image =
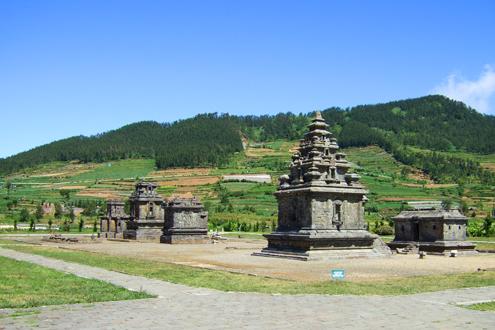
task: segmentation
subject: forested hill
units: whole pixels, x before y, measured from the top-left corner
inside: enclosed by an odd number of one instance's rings
[[[242,150],[241,135],[247,136],[251,141],[267,141],[277,139],[297,140],[301,137],[310,118],[315,113],[301,114],[282,113],[276,115],[254,116],[237,116],[210,114],[200,115],[190,119],[164,124],[153,122],[142,122],[128,125],[116,130],[90,137],[78,136],[58,141],[0,160],[0,174],[4,175],[24,168],[57,160],[73,160],[102,162],[109,160],[142,157],[154,158],[158,168],[181,166],[221,165],[235,152]],[[349,109],[329,108],[322,112],[341,146],[360,146],[379,144],[401,161],[424,169],[440,179],[448,172],[452,178],[463,176],[483,177],[479,164],[445,158],[436,154],[427,155],[408,150],[407,145],[438,151],[462,150],[480,153],[495,153],[495,117],[481,114],[463,104],[441,96],[428,96],[419,98],[372,105],[361,105]]]
[[[375,129],[389,136],[393,136],[395,141],[407,145],[412,145],[428,149],[446,151],[462,150],[480,153],[495,153],[495,117],[483,115],[468,107],[464,103],[451,100],[442,96],[429,96],[425,97],[381,104],[357,106],[348,111],[340,111],[336,109],[325,110],[325,116],[330,122],[346,127],[348,131],[343,136],[346,140],[356,133],[356,128],[360,129],[362,125]],[[342,141],[351,144],[356,144],[358,141]],[[359,141],[359,144],[368,144],[370,141]],[[355,122],[354,128],[345,124]]]
[[[18,170],[53,161],[79,160],[83,162],[101,162],[110,160],[145,157],[155,159],[158,167],[162,168],[176,166],[214,165],[223,163],[234,152],[242,150],[242,144],[238,124],[227,115],[219,116],[215,114],[207,114],[169,124],[162,124],[151,121],[134,123],[112,131],[89,137],[77,136],[53,142],[4,159],[0,159],[0,174],[7,174]]]

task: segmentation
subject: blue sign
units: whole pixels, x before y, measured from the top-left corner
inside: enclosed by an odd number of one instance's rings
[[[333,269],[329,272],[331,273],[331,278],[334,280],[344,280],[345,278],[345,270],[343,269]]]

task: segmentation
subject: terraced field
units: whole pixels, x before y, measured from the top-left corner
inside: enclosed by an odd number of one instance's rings
[[[290,156],[297,143],[293,141],[275,141],[260,145],[248,146],[244,153],[236,153],[227,165],[220,168],[180,168],[156,171],[153,159],[137,159],[121,160],[98,164],[92,163],[85,164],[74,162],[55,162],[36,167],[0,180],[13,183],[16,187],[8,191],[4,185],[0,192],[0,222],[12,223],[23,207],[34,213],[36,205],[43,201],[69,204],[82,200],[126,199],[137,180],[149,180],[159,184],[158,192],[164,197],[176,195],[196,195],[201,199],[210,211],[210,219],[215,223],[232,221],[256,224],[268,230],[276,219],[277,206],[273,193],[276,189],[277,176],[285,173],[290,161]],[[483,218],[493,206],[495,193],[494,188],[475,184],[467,185],[460,190],[456,184],[433,184],[429,178],[417,169],[401,164],[380,148],[372,147],[346,149],[347,157],[354,165],[353,171],[361,175],[362,181],[370,190],[367,217],[372,222],[397,213],[404,200],[439,200],[450,199],[459,202],[461,198],[476,210],[473,215],[479,218]],[[222,176],[228,174],[255,174],[262,173],[271,175],[273,184],[265,184],[246,182],[222,182]],[[476,157],[488,167],[495,163],[495,155],[485,156],[462,154],[466,157]],[[86,223],[92,223],[95,218],[85,219]],[[49,215],[41,221],[48,221]],[[62,220],[52,219],[56,223]],[[67,191],[66,195],[60,191]]]

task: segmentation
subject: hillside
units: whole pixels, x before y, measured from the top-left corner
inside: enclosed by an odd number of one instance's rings
[[[323,115],[331,125],[331,129],[343,147],[378,145],[405,164],[420,168],[438,182],[467,182],[478,181],[488,183],[495,183],[495,176],[491,172],[484,170],[476,160],[453,156],[454,152],[495,153],[495,117],[480,114],[460,102],[453,101],[442,96],[427,96],[419,98],[373,105],[362,105],[348,109],[330,108],[323,111]],[[154,122],[142,122],[128,125],[116,130],[89,137],[79,136],[61,140],[0,160],[0,175],[6,175],[20,170],[54,161],[78,160],[85,163],[138,158],[153,158],[158,168],[206,166],[222,166],[236,152],[242,150],[242,135],[252,143],[279,140],[295,140],[301,137],[312,113],[302,114],[281,113],[273,116],[236,116],[207,114],[169,124],[161,124]]]
[[[56,161],[78,160],[84,162],[103,162],[111,160],[142,158],[154,158],[158,167],[213,165],[224,162],[232,153],[243,150],[238,127],[228,116],[218,116],[214,114],[209,114],[171,123],[160,124],[152,121],[131,124],[118,129],[90,137],[78,136],[56,141],[4,159],[0,159],[0,175],[9,173],[49,162]]]
[[[156,169],[154,159],[130,159],[96,163],[85,163],[66,161],[52,162],[24,170],[7,177],[14,187],[0,189],[0,223],[11,224],[22,219],[22,213],[25,208],[33,217],[41,202],[57,203],[68,206],[85,208],[85,213],[82,217],[86,224],[93,224],[97,216],[96,205],[105,210],[104,201],[108,199],[127,199],[136,181],[142,179],[156,182],[159,186],[158,191],[164,198],[176,194],[193,194],[199,197],[208,209],[211,226],[230,230],[240,229],[256,231],[267,230],[276,220],[277,205],[273,193],[276,189],[277,177],[286,172],[291,152],[298,141],[277,140],[248,145],[245,151],[235,153],[222,167]],[[361,175],[362,181],[370,191],[369,202],[366,206],[366,216],[372,229],[400,211],[403,201],[416,200],[451,200],[461,204],[469,216],[477,218],[473,225],[474,230],[494,205],[495,187],[477,183],[459,184],[437,184],[418,169],[396,161],[389,153],[376,146],[347,148],[343,150],[354,165],[353,170]],[[242,174],[263,173],[271,175],[272,184],[222,181],[222,176],[228,174]],[[55,224],[65,222],[67,215],[58,218],[47,214],[40,222],[45,224],[51,218]],[[495,165],[495,155],[483,156],[484,164]],[[462,157],[479,157],[475,154],[464,153]],[[77,221],[72,225],[77,228]]]

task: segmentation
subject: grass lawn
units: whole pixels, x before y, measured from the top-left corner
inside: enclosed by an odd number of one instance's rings
[[[103,301],[126,300],[153,297],[143,292],[133,292],[102,281],[86,279],[22,261],[18,261],[0,256],[0,308],[23,308],[50,305],[80,303],[87,303]]]
[[[467,306],[466,307],[470,309],[482,311],[488,311],[495,312],[495,301],[492,301],[490,302],[475,304]]]
[[[226,291],[295,294],[343,294],[366,295],[392,295],[409,294],[459,288],[478,287],[495,285],[495,272],[491,271],[450,275],[419,276],[372,282],[327,281],[311,283],[303,283],[294,281],[261,277],[221,271],[203,269],[180,265],[123,257],[118,257],[80,251],[73,251],[37,246],[4,245],[4,247],[23,252],[32,253],[63,260],[93,266],[124,273],[152,278],[195,287],[202,287]]]

